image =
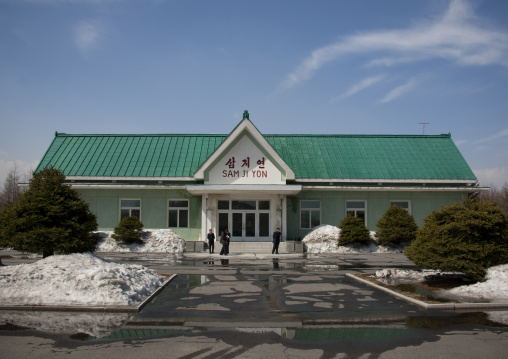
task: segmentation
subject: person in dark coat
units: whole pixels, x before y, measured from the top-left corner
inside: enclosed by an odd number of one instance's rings
[[[226,255],[226,257],[229,253],[230,236],[231,236],[227,228],[225,228],[222,232],[220,242],[223,246],[221,250],[220,255]]]
[[[272,239],[273,245],[272,254],[276,253],[277,254],[278,254],[278,250],[281,239],[281,235],[280,228],[277,228],[275,232],[273,234],[273,241]]]
[[[215,236],[212,230],[213,229],[210,229],[208,235],[207,235],[209,247],[209,252],[210,254],[214,253],[214,248]]]

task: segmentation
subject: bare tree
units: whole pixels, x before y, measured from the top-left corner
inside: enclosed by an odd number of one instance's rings
[[[508,182],[506,182],[500,190],[496,186],[490,185],[490,191],[486,191],[481,193],[480,197],[482,201],[489,201],[496,202],[503,211],[504,213],[508,213]]]
[[[21,175],[15,163],[7,175],[1,188],[0,189],[0,212],[4,210],[6,206],[10,203],[14,203],[18,198],[25,190],[25,188],[19,185],[21,182],[28,183],[31,177],[31,171],[26,174]]]

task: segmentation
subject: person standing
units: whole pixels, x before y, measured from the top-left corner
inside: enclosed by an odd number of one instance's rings
[[[226,228],[222,231],[221,235],[220,242],[222,245],[223,246],[221,250],[220,255],[228,255],[229,253],[230,234],[227,228]]]
[[[226,240],[225,247],[225,255],[229,255],[229,253],[230,239],[231,235],[227,228],[226,227],[225,234],[225,242]]]
[[[214,246],[215,236],[212,230],[213,229],[209,229],[209,232],[207,236],[208,240],[209,248],[209,254],[213,254],[214,252]]]
[[[273,241],[273,245],[272,254],[277,253],[275,254],[279,254],[278,251],[279,246],[281,239],[281,235],[280,228],[277,228],[272,237],[273,238],[272,243]]]

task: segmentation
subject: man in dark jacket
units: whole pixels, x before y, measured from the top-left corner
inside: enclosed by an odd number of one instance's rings
[[[280,228],[277,228],[275,232],[273,234],[273,241],[272,239],[273,245],[272,254],[276,253],[277,255],[278,253],[278,249],[281,239],[281,235]]]
[[[210,254],[214,253],[214,246],[215,236],[212,230],[211,228],[207,236],[209,247],[209,252]]]

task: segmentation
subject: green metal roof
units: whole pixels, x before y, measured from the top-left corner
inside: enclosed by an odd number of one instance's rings
[[[476,177],[453,142],[448,134],[435,136],[387,135],[269,135],[264,137],[294,171],[297,178],[364,179],[399,179],[474,180]]]
[[[293,170],[297,179],[381,179],[400,180],[421,179],[444,180],[475,180],[476,178],[449,135],[428,135],[422,136],[400,135],[264,135],[265,139]],[[36,171],[52,165],[62,170],[66,176],[115,177],[192,177],[196,171],[227,137],[227,135],[162,134],[154,135],[81,135],[57,133]]]

